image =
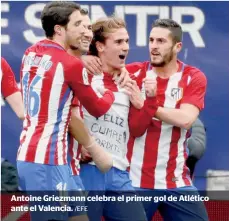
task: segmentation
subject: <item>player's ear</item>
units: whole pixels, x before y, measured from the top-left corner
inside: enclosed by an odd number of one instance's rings
[[[103,52],[104,50],[104,44],[100,42],[97,41],[96,44],[96,48],[98,52]]]
[[[176,54],[180,52],[182,49],[182,42],[178,42],[177,44],[176,42],[174,49]]]
[[[55,25],[54,28],[54,33],[58,35],[61,35],[62,29],[63,28],[59,25]]]

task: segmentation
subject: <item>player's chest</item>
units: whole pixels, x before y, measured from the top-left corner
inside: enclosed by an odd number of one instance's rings
[[[184,80],[182,77],[182,73],[177,73],[177,75],[169,78],[170,79],[162,79],[157,77],[156,79],[157,83],[157,94],[156,96],[160,107],[174,108],[177,107],[182,100],[186,87],[186,85]],[[143,83],[142,86],[142,90],[141,88],[142,95],[145,99],[146,98],[145,91],[145,87]]]
[[[94,76],[91,81],[91,85],[97,96],[101,97],[101,95],[100,91],[109,90],[113,92],[115,99],[114,104],[113,102],[112,108],[121,113],[123,110],[126,114],[127,111],[129,111],[130,102],[129,100],[129,96],[124,93],[124,89],[119,87],[112,79],[113,78],[105,78],[102,76]]]
[[[127,100],[126,96],[123,96],[123,93],[117,92],[113,92],[115,97],[115,100],[110,109],[102,116],[98,118],[96,118],[92,116],[83,108],[84,115],[84,119],[87,125],[94,125],[93,128],[96,125],[102,126],[103,128],[107,128],[118,131],[124,130],[129,127],[128,126],[129,105],[129,99]]]

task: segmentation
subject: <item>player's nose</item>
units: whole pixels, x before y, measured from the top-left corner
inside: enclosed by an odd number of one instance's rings
[[[128,42],[124,42],[123,45],[123,49],[124,51],[128,51],[129,49],[129,43]]]
[[[86,30],[84,25],[81,24],[80,32],[81,34],[85,34]]]

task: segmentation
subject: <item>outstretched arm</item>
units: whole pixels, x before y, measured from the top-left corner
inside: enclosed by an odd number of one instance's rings
[[[86,127],[81,117],[73,112],[71,116],[71,122],[70,120],[69,130],[72,135],[78,142],[78,143],[82,144],[85,148],[90,154],[97,167],[103,172],[107,172],[112,166],[113,165],[113,161],[111,155],[107,152],[95,142],[95,139],[90,135],[89,131]]]

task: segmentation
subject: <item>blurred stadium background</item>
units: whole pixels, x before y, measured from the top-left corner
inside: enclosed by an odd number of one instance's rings
[[[151,29],[152,20],[159,18],[172,18],[181,24],[184,32],[184,44],[182,52],[180,54],[180,59],[189,64],[199,68],[207,75],[208,83],[205,108],[200,117],[204,123],[207,130],[207,149],[202,159],[198,162],[195,174],[194,182],[198,189],[206,191],[212,199],[220,200],[224,199],[228,200],[229,184],[229,70],[229,2],[183,2],[161,1],[163,2],[150,1],[146,2],[142,1],[137,2],[113,1],[108,2],[86,1],[78,1],[83,7],[88,8],[90,17],[93,21],[102,16],[110,15],[115,13],[121,17],[125,18],[130,36],[130,50],[127,62],[140,61],[148,60],[148,35]],[[43,9],[45,2],[25,1],[27,2],[11,2],[3,1],[1,4],[1,54],[10,64],[16,76],[17,81],[19,82],[19,74],[20,64],[24,50],[30,45],[45,37],[44,36],[39,18],[41,10]],[[2,98],[1,105],[1,155],[15,165],[16,161],[16,154],[19,143],[19,137],[22,124],[17,118],[6,102]],[[229,220],[228,209],[228,202],[224,201],[224,204],[217,204],[218,201],[207,206],[210,210],[209,215],[213,210],[222,215],[222,211],[227,212],[225,217],[214,216],[210,221],[224,221]],[[225,192],[217,192],[212,190],[220,190]],[[2,217],[8,212],[5,210]],[[26,220],[24,217],[20,220]]]

